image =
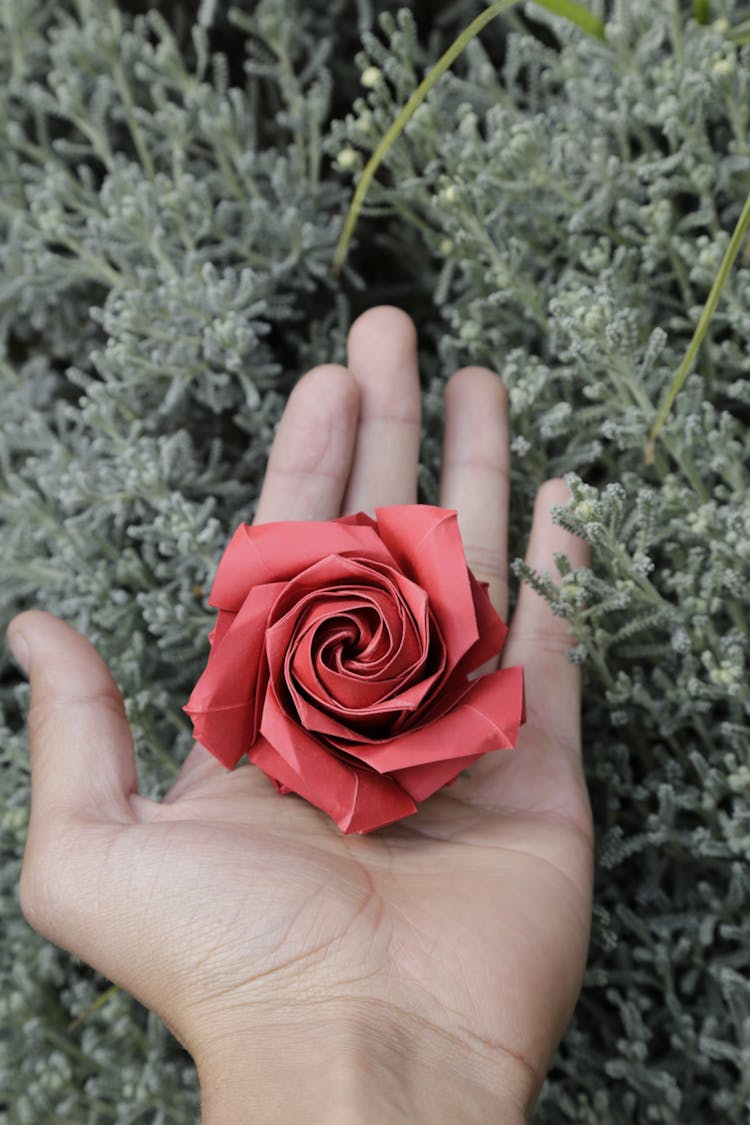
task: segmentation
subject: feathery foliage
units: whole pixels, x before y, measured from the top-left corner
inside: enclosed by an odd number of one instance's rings
[[[294,380],[316,362],[344,361],[346,328],[361,309],[382,301],[404,306],[419,327],[425,413],[421,495],[436,499],[443,380],[459,365],[483,363],[503,374],[512,405],[514,498],[511,542],[517,578],[532,582],[570,622],[585,677],[585,756],[598,834],[597,894],[590,962],[582,997],[535,1112],[539,1124],[745,1122],[750,1106],[750,770],[748,647],[750,568],[750,254],[744,245],[726,282],[706,336],[647,466],[642,452],[658,408],[681,362],[750,189],[750,55],[746,7],[735,0],[655,5],[644,0],[591,1],[606,30],[602,41],[531,3],[493,20],[441,77],[382,160],[339,276],[330,268],[356,178],[420,80],[482,7],[472,0],[435,4],[354,0],[243,0],[237,5],[130,0],[0,0],[0,527],[1,619],[32,603],[63,615],[97,642],[123,690],[136,737],[143,789],[163,792],[190,745],[181,707],[201,667],[211,614],[204,601],[217,560],[235,522],[251,517],[275,425]],[[27,692],[4,654],[0,666],[0,816],[4,934],[0,949],[0,1122],[34,1125],[55,1121],[183,1123],[197,1119],[197,1089],[191,1063],[157,1020],[120,992],[87,1013],[108,983],[32,934],[19,913],[16,888],[27,820],[29,782],[23,720]],[[567,473],[574,499],[557,518],[592,544],[592,570],[536,575],[520,563],[534,489],[549,474]]]

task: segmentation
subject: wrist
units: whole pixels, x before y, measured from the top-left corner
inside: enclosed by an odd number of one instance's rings
[[[308,1011],[304,1022],[294,1013],[275,1014],[275,1021],[217,1041],[195,1057],[201,1085],[203,1125],[259,1125],[304,1122],[308,1125],[400,1125],[407,1120],[413,1125],[524,1125],[536,1089],[524,1063],[504,1054],[494,1059],[416,1021],[396,1019],[388,1008],[374,1021],[376,1005],[370,1005],[361,1019],[324,1013],[312,1020]]]

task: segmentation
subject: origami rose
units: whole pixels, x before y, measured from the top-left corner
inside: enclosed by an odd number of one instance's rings
[[[524,716],[522,668],[513,666],[472,680],[470,674],[501,651],[507,630],[466,562],[455,512],[424,504],[378,508],[375,520],[363,513],[326,522],[283,522],[238,527],[220,563],[209,601],[219,610],[206,667],[185,709],[193,720],[195,738],[229,769],[244,756],[266,773],[281,792],[295,792],[331,816],[345,833],[365,833],[415,812],[416,804],[447,784],[486,751],[513,747]]]

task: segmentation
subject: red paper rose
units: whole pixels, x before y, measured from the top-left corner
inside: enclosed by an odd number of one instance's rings
[[[469,674],[501,651],[507,630],[466,563],[455,512],[424,505],[378,508],[375,521],[363,513],[326,522],[284,522],[238,527],[220,563],[209,601],[219,609],[208,663],[185,709],[193,720],[195,738],[229,769],[245,754],[284,792],[295,792],[331,816],[345,833],[365,833],[417,811],[415,804],[448,783],[486,751],[513,747],[524,716],[522,668],[513,666],[470,681]]]

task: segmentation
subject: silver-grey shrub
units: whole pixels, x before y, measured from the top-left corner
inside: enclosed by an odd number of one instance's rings
[[[592,544],[592,570],[547,577],[515,565],[570,621],[585,676],[585,755],[598,832],[598,877],[592,949],[583,995],[537,1109],[538,1122],[691,1124],[745,1121],[750,1107],[750,741],[748,731],[750,257],[745,247],[728,281],[695,369],[675,404],[651,465],[642,456],[650,424],[684,352],[750,186],[750,51],[730,34],[746,13],[734,0],[711,4],[712,23],[695,22],[692,4],[591,3],[607,21],[604,43],[528,4],[490,25],[443,78],[385,158],[340,278],[329,268],[357,171],[429,65],[481,7],[466,0],[435,5],[303,0],[154,5],[108,0],[0,2],[0,402],[0,599],[3,621],[22,606],[41,604],[83,628],[105,653],[127,698],[145,791],[163,792],[187,749],[190,734],[180,710],[203,660],[211,574],[230,530],[251,513],[276,423],[293,380],[314,363],[345,359],[345,331],[356,312],[379,301],[405,306],[419,327],[425,398],[422,495],[434,500],[438,467],[441,383],[456,366],[481,362],[501,372],[511,395],[514,461],[513,553],[520,557],[533,491],[547,474],[568,473],[574,500],[558,519]],[[21,917],[15,892],[27,818],[26,690],[4,655],[0,671],[2,882],[0,1122],[193,1122],[198,1099],[192,1066],[156,1020],[119,992],[88,1012],[108,983],[34,936]]]

